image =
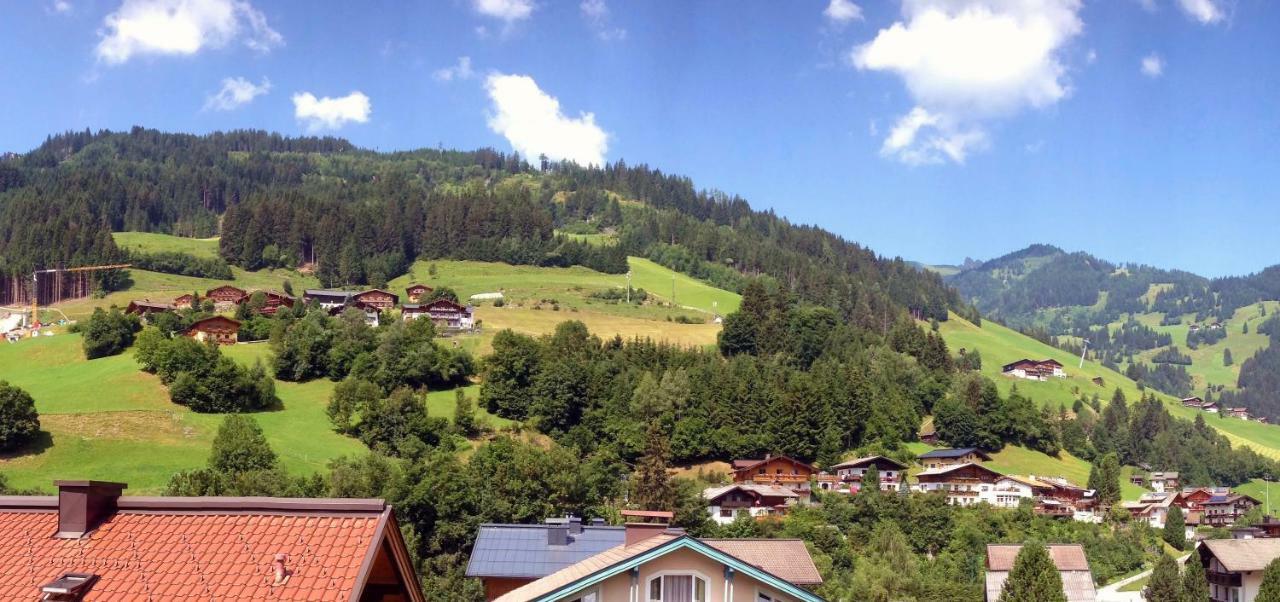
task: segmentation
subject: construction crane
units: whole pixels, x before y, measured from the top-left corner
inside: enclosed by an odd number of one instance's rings
[[[33,329],[39,322],[38,318],[39,280],[40,274],[83,273],[112,269],[130,268],[132,264],[113,264],[109,265],[87,266],[69,268],[58,268],[33,271],[32,276],[31,303],[31,314],[30,325]],[[60,294],[54,294],[55,302],[62,299]]]

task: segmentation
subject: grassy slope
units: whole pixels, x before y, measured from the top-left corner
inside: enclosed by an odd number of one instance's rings
[[[1189,326],[1194,320],[1194,315],[1183,316],[1182,324],[1167,326],[1159,325],[1164,314],[1156,313],[1135,316],[1138,321],[1160,332],[1171,334],[1174,345],[1192,358],[1192,365],[1187,368],[1194,378],[1196,390],[1202,393],[1208,384],[1225,385],[1229,388],[1235,388],[1241,363],[1268,345],[1267,336],[1256,333],[1256,328],[1265,320],[1256,304],[1238,309],[1224,325],[1228,337],[1212,345],[1203,345],[1194,350],[1187,348],[1186,341]],[[1280,302],[1270,301],[1264,303],[1268,317],[1280,310]],[[1226,349],[1231,349],[1234,361],[1232,366],[1223,366],[1223,354]],[[1148,361],[1159,350],[1151,350],[1138,354],[1138,358]],[[1247,322],[1250,328],[1250,334],[1243,334],[1242,329]],[[1120,321],[1110,325],[1114,329],[1119,328]]]
[[[206,258],[214,258],[218,256],[219,238],[196,239],[155,233],[139,232],[118,232],[113,234],[113,239],[119,247],[131,251],[154,252],[180,252]]]
[[[984,321],[981,328],[954,317],[941,325],[941,331],[953,351],[963,348],[980,350],[983,362],[983,372],[995,381],[1004,394],[1016,385],[1022,393],[1040,403],[1071,406],[1078,392],[1098,393],[1105,401],[1118,386],[1130,401],[1141,396],[1136,384],[1121,374],[1090,361],[1085,362],[1083,368],[1078,368],[1079,358],[989,321]],[[1237,445],[1248,445],[1260,454],[1280,459],[1280,427],[1220,417],[1206,414],[1205,418],[1211,426],[1222,432]],[[1068,377],[1041,382],[1007,378],[999,374],[1002,365],[1025,357],[1034,359],[1051,358],[1065,364]],[[1171,396],[1159,394],[1174,416],[1191,419],[1200,412],[1185,408]],[[1105,384],[1101,388],[1089,380],[1096,376],[1103,377]]]

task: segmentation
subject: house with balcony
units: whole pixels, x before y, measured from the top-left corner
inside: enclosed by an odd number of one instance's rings
[[[1241,539],[1206,540],[1198,543],[1188,562],[1199,561],[1205,569],[1210,591],[1210,601],[1215,602],[1254,602],[1257,598],[1266,566],[1273,560],[1280,557],[1280,539],[1253,538]]]
[[[861,489],[863,476],[870,467],[875,466],[878,473],[879,489],[883,491],[892,491],[897,490],[906,475],[907,465],[883,456],[870,456],[844,462],[831,466],[829,470],[834,471],[840,485],[851,490]]]
[[[757,519],[774,516],[779,517],[785,515],[792,506],[801,503],[802,496],[789,488],[777,485],[762,485],[749,482],[709,488],[703,490],[703,496],[708,505],[708,511],[713,521],[719,524],[728,524],[734,521],[738,513],[744,512]]]
[[[923,492],[938,492],[944,495],[949,504],[963,506],[968,506],[983,502],[996,504],[996,483],[1006,476],[976,463],[966,463],[959,465],[947,466],[926,470],[916,475],[918,483],[916,489]]]
[[[766,454],[763,459],[739,459],[732,462],[733,482],[741,483],[773,484],[808,489],[808,483],[819,471],[812,465],[785,455]]]
[[[974,448],[946,448],[931,450],[916,457],[917,461],[927,470],[972,463],[976,464],[991,460],[990,456],[981,450]]]
[[[1155,528],[1163,528],[1169,509],[1174,503],[1178,495],[1174,493],[1148,492],[1142,495],[1137,502],[1124,502],[1120,505],[1131,513],[1132,520],[1146,522]]]
[[[1213,527],[1225,527],[1233,524],[1249,511],[1260,504],[1260,501],[1247,495],[1233,493],[1228,495],[1215,495],[1202,504],[1202,524]]]

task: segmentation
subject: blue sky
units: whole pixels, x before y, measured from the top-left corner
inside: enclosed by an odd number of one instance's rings
[[[337,3],[252,0],[34,0],[7,4],[0,19],[1,150],[28,151],[53,131],[145,126],[174,131],[262,128],[289,134],[334,133],[367,148],[492,147],[590,161],[621,159],[691,176],[699,186],[728,191],[798,222],[818,224],[883,253],[933,263],[993,257],[1040,241],[1121,261],[1135,261],[1217,275],[1247,273],[1280,261],[1276,168],[1280,163],[1280,4],[1263,0],[825,0],[786,2],[467,0]]]

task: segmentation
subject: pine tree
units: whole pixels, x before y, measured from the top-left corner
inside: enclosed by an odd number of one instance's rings
[[[1260,588],[1254,602],[1280,602],[1280,559],[1273,559],[1266,567]]]
[[[669,444],[658,421],[654,420],[649,423],[646,435],[646,444],[644,454],[638,459],[635,472],[631,502],[637,507],[644,510],[671,510],[675,505],[676,491],[667,474],[667,469],[669,454]]]
[[[878,468],[874,463],[865,470],[861,480],[859,492],[878,493],[880,482]]]
[[[1025,544],[1019,552],[999,598],[999,602],[1066,602],[1061,577],[1045,546],[1037,542]]]
[[[1183,602],[1184,590],[1179,578],[1178,562],[1166,554],[1162,553],[1157,561],[1147,586],[1144,591],[1145,599],[1149,602]]]
[[[1227,349],[1224,349],[1223,360],[1224,366],[1229,366],[1233,365],[1233,359],[1231,351],[1228,347]]]
[[[1183,514],[1180,508],[1175,505],[1171,505],[1168,512],[1162,534],[1164,541],[1174,548],[1180,551],[1184,550],[1186,546],[1185,527],[1185,522]]]
[[[1208,602],[1210,594],[1209,586],[1204,568],[1197,553],[1193,553],[1187,562],[1183,574],[1183,602]]]
[[[1087,488],[1095,491],[1095,498],[1099,504],[1105,507],[1116,503],[1120,498],[1120,466],[1115,453],[1107,453],[1102,459],[1091,466],[1090,472],[1087,484]]]
[[[476,415],[473,405],[462,389],[458,389],[455,396],[454,421],[454,425],[458,432],[465,436],[469,437],[477,433]]]

